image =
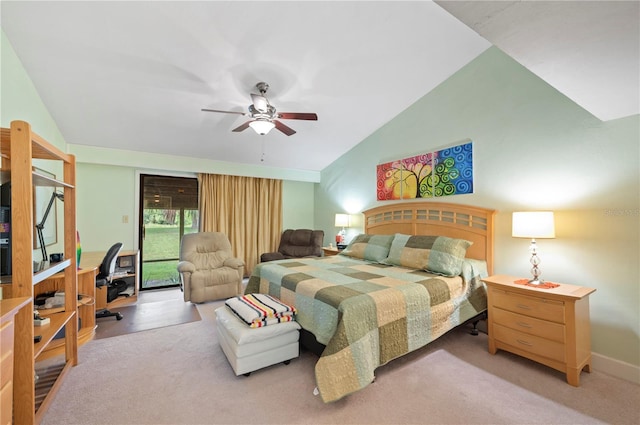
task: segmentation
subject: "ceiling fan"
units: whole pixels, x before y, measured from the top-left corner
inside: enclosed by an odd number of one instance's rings
[[[231,131],[236,132],[240,132],[249,127],[253,128],[259,135],[265,135],[274,127],[289,137],[297,132],[277,119],[317,120],[317,114],[313,113],[277,112],[275,107],[271,105],[265,95],[270,86],[264,82],[257,82],[256,87],[260,94],[251,93],[251,97],[253,102],[248,108],[248,112],[239,112],[209,109],[203,108],[201,111],[223,113],[236,114],[250,117],[251,119]]]

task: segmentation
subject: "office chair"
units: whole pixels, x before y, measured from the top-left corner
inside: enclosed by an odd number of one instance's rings
[[[118,242],[109,248],[99,268],[98,274],[96,277],[96,287],[108,286],[112,283],[113,274],[115,270],[116,261],[123,244]],[[105,308],[96,312],[96,318],[112,317],[116,317],[117,320],[121,320],[123,317],[121,313],[117,312],[112,312]]]

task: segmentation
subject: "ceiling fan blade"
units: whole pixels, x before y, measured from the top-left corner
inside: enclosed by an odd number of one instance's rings
[[[281,112],[283,113],[278,113],[278,118],[285,119],[310,120],[317,120],[317,114],[313,113],[301,113]]]
[[[234,132],[240,132],[248,128],[249,126],[249,124],[254,120],[249,120],[231,131]]]
[[[269,102],[268,101],[265,96],[254,94],[252,93],[251,95],[253,103],[254,108],[258,111],[264,113],[268,111]]]
[[[277,129],[285,134],[285,135],[290,136],[296,133],[296,131],[277,120],[272,120],[275,125],[276,129]]]
[[[229,111],[219,110],[209,109],[203,108],[202,111],[211,112],[221,113],[236,114],[243,115],[247,115],[247,114],[243,112]]]

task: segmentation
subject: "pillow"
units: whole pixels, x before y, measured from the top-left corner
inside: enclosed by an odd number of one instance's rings
[[[340,254],[369,261],[380,262],[387,258],[391,244],[394,238],[394,235],[373,235],[361,234],[356,236]]]
[[[462,269],[462,263],[465,257],[466,251],[472,242],[461,239],[457,239],[441,236],[416,236],[396,234],[393,240],[388,257],[383,263],[393,265],[425,270],[429,272],[446,276],[456,276],[460,274]]]

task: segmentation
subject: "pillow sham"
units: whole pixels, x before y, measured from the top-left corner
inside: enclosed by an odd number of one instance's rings
[[[396,234],[391,245],[388,258],[382,263],[424,270],[433,273],[451,277],[459,275],[462,270],[462,263],[465,257],[466,251],[472,242],[461,239],[457,239],[441,236],[415,236],[400,234]]]
[[[375,235],[361,234],[356,236],[340,254],[354,258],[377,262],[381,262],[387,258],[392,242],[394,239],[394,235]]]

